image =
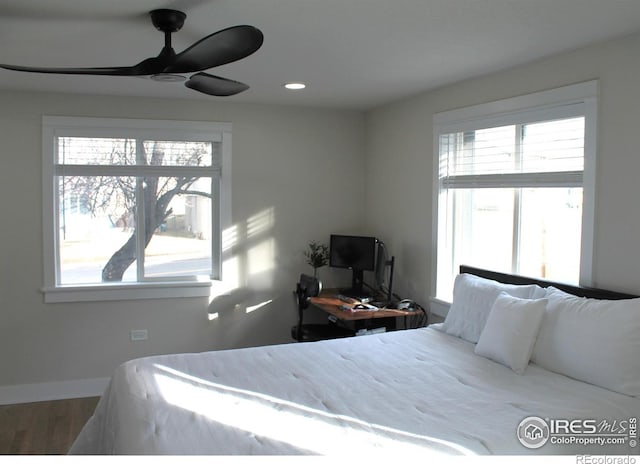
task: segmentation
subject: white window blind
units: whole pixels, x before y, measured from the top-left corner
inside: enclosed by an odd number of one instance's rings
[[[573,118],[527,124],[495,127],[471,131],[440,134],[440,179],[444,188],[519,187],[536,186],[581,186],[584,166],[584,117]]]

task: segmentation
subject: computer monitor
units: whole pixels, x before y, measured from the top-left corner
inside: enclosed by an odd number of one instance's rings
[[[340,290],[344,293],[350,296],[364,296],[366,293],[363,288],[363,271],[374,271],[376,262],[376,245],[377,241],[375,237],[344,235],[337,235],[335,234],[330,236],[330,255],[329,264],[331,267],[352,269],[352,285],[350,289]]]

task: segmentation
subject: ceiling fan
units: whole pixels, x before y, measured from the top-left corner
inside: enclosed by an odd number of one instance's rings
[[[182,28],[187,14],[180,11],[168,9],[156,9],[149,13],[154,27],[164,33],[165,43],[159,55],[144,60],[133,66],[127,67],[66,68],[34,67],[0,64],[0,68],[17,71],[39,73],[117,76],[148,76],[153,80],[167,82],[178,82],[185,81],[185,87],[214,96],[230,96],[246,90],[250,87],[243,83],[201,72],[207,69],[233,62],[249,56],[260,48],[263,42],[263,33],[253,26],[243,25],[231,27],[208,35],[180,53],[176,53],[171,46],[171,34]],[[192,74],[189,78],[183,74]]]

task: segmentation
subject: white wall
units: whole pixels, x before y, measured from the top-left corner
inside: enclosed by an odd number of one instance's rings
[[[353,112],[235,104],[213,99],[209,102],[9,92],[0,92],[0,195],[1,201],[0,254],[0,388],[10,386],[107,377],[120,362],[143,355],[231,348],[291,341],[290,329],[297,317],[291,293],[300,272],[311,272],[301,253],[311,239],[328,242],[330,233],[355,228],[363,221],[364,187],[364,116]],[[232,216],[240,238],[233,250],[239,282],[255,292],[248,297],[213,300],[211,307],[207,298],[85,303],[44,304],[40,288],[43,284],[41,149],[41,115],[87,116],[216,121],[233,123]],[[149,341],[129,342],[130,329],[148,329]],[[248,238],[247,223],[258,218],[263,227]],[[247,314],[246,306],[273,298],[273,303]],[[207,313],[218,311],[219,317],[209,322]],[[322,270],[331,283],[332,272]]]
[[[640,181],[640,152],[638,141],[640,122],[640,36],[632,36],[578,50],[505,71],[452,85],[379,108],[367,114],[366,128],[367,132],[367,210],[371,232],[384,239],[397,260],[397,289],[406,297],[410,297],[425,305],[429,302],[432,278],[432,191],[433,147],[432,120],[434,113],[596,79],[600,81],[596,206],[596,219],[593,285],[640,294],[640,247],[637,240],[640,235]]]

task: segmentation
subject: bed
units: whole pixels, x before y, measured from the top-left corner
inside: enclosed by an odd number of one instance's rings
[[[463,267],[454,287],[454,300],[445,322],[417,329],[309,343],[297,343],[213,352],[156,356],[127,361],[116,369],[94,413],[71,448],[70,454],[189,455],[285,455],[314,454],[340,456],[389,455],[552,454],[638,454],[636,423],[640,411],[640,300],[625,294],[573,287]]]

